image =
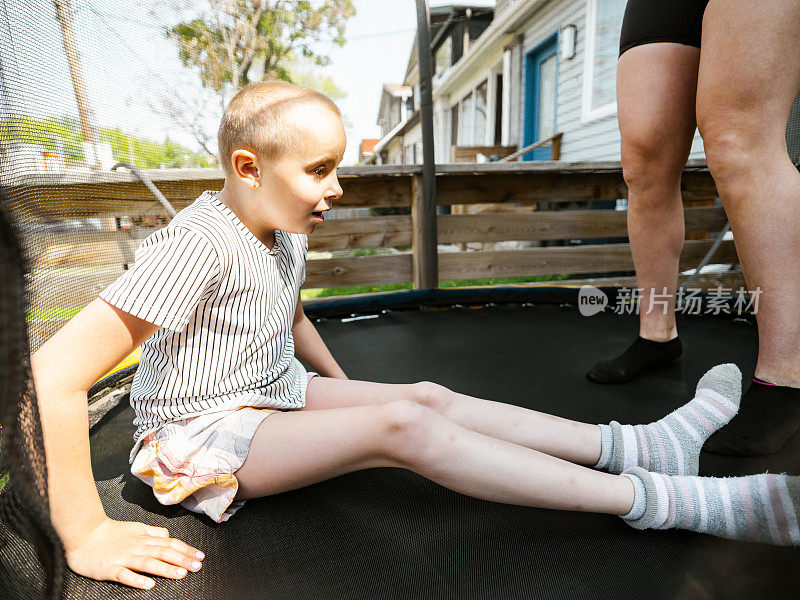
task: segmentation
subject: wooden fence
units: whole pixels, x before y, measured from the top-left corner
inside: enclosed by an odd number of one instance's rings
[[[554,275],[569,275],[573,284],[590,279],[594,284],[634,285],[634,277],[604,277],[634,270],[628,243],[596,243],[627,236],[625,212],[611,209],[595,210],[587,203],[627,198],[620,163],[523,162],[519,163],[450,164],[437,166],[437,204],[442,205],[482,203],[523,203],[530,212],[439,215],[437,221],[439,251],[437,280]],[[420,165],[340,168],[343,195],[336,207],[410,207],[410,214],[333,220],[320,224],[309,239],[310,250],[340,255],[308,260],[306,288],[353,286],[422,281],[427,262],[415,260],[414,216],[423,196]],[[136,246],[155,229],[139,228],[129,231],[32,233],[25,238],[34,267],[31,274],[32,306],[34,310],[84,306],[123,272],[123,264],[131,264]],[[47,215],[54,219],[161,215],[166,212],[131,172],[90,174],[60,174],[18,177],[10,188],[13,205],[19,208],[26,223]],[[702,161],[687,164],[682,180],[687,239],[681,258],[681,270],[696,267],[713,243],[707,234],[720,232],[726,221],[722,208],[707,204],[716,197],[716,187]],[[204,190],[222,188],[221,170],[152,170],[146,172],[177,211],[187,206]],[[33,351],[68,319],[55,316],[31,322],[31,340]],[[474,252],[447,251],[449,243],[522,241],[515,249]],[[700,278],[694,287],[737,286],[744,283],[737,274]],[[711,262],[737,264],[738,260],[732,241],[724,241]],[[341,256],[342,251],[391,248],[393,253],[368,256]],[[581,240],[580,245],[552,245],[555,240]]]

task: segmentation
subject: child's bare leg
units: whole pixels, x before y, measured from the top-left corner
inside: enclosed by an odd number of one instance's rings
[[[720,365],[710,370],[698,383],[696,396],[691,402],[653,424],[633,426],[616,423],[600,426],[581,423],[508,404],[480,399],[456,393],[442,386],[427,382],[408,385],[392,385],[314,377],[309,384],[306,400],[306,411],[348,406],[375,405],[403,399],[425,406],[467,429],[545,453],[575,463],[605,469],[618,473],[631,466],[643,466],[649,470],[668,474],[697,475],[700,449],[708,436],[727,423],[736,411],[741,393],[741,375],[736,365]]]
[[[634,489],[631,480],[579,466],[527,448],[464,428],[425,406],[409,400],[398,400],[381,404],[322,410],[305,410],[275,413],[262,422],[253,439],[247,459],[236,474],[240,486],[236,499],[264,496],[305,486],[353,471],[376,467],[406,468],[452,490],[486,500],[520,505],[623,515],[628,513],[633,505]]]
[[[594,465],[600,457],[601,432],[599,426],[577,422],[509,404],[476,398],[454,392],[443,386],[428,382],[404,385],[397,385],[316,377],[309,384],[306,400],[306,410],[311,410],[379,404],[400,400],[410,400],[433,410],[465,428],[494,438],[507,441],[576,463],[586,465]]]
[[[465,429],[426,407],[407,399],[380,404],[326,410],[273,413],[259,425],[245,463],[236,473],[240,486],[236,499],[276,494],[357,470],[373,467],[396,467],[409,469],[454,491],[491,501],[546,508],[618,514],[635,528],[660,528],[677,527],[726,537],[786,545],[800,545],[796,506],[800,506],[800,477],[766,474],[740,478],[709,478],[661,475],[634,466],[621,475],[607,474],[573,464],[524,447]]]

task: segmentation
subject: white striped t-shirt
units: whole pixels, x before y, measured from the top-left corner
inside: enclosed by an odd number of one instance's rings
[[[100,298],[126,312],[162,327],[143,343],[139,367],[133,381],[130,399],[136,414],[135,444],[130,456],[131,463],[144,436],[171,421],[246,406],[295,409],[305,406],[306,371],[295,357],[291,329],[300,287],[304,280],[308,236],[276,230],[273,250],[268,249],[217,196],[218,192],[204,192],[194,203],[179,212],[166,227],[158,230],[142,241],[135,253],[135,262],[131,269],[100,293]]]

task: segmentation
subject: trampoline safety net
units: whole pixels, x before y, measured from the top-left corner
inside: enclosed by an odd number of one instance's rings
[[[244,1],[184,0],[3,0],[0,9],[0,389],[0,598],[57,598],[61,594],[65,561],[61,544],[50,522],[42,435],[30,373],[29,356],[133,263],[135,249],[144,238],[164,225],[203,190],[222,184],[216,149],[216,130],[223,103],[243,81],[282,76],[326,90],[336,66],[313,59],[330,53],[339,34],[366,52],[394,52],[396,27],[390,22],[380,24],[386,31],[352,31],[344,26],[352,16],[347,1],[287,3],[338,6],[341,31],[324,19],[274,12],[275,0]],[[440,100],[435,113],[437,163],[450,162],[456,147],[504,147],[524,145],[524,114],[513,97],[524,98],[522,46],[505,57],[501,51],[486,80],[467,93]],[[625,2],[621,0],[551,0],[525,24],[530,47],[571,26],[575,31],[575,51],[584,56],[592,39],[595,78],[588,96],[602,108],[613,101],[616,49]],[[462,42],[479,40],[498,16],[518,3],[488,1],[483,3],[435,2],[431,14],[437,69],[454,65],[468,51]],[[223,49],[212,41],[224,33],[253,31],[266,39],[266,30],[286,44],[298,27],[316,26],[317,36],[290,50],[270,73],[256,60],[240,73],[214,70]],[[618,137],[598,152],[592,133],[564,132],[561,161],[619,161]],[[374,120],[383,84],[390,98],[410,96],[409,115],[419,106],[418,89],[403,70],[376,79],[374,106],[365,109]],[[558,54],[559,68],[542,61],[565,90],[587,63]],[[794,104],[785,137],[792,161],[800,163],[800,98]],[[155,178],[171,204],[159,203],[131,169],[117,165],[123,162]],[[418,164],[423,156],[418,141],[408,145],[395,163]],[[253,12],[260,7],[277,21],[253,21]],[[616,116],[612,111],[597,121],[615,129]],[[393,254],[411,252],[405,241],[386,250]],[[625,209],[624,197],[605,207],[564,207]],[[386,216],[378,207],[351,216]],[[692,157],[702,157],[702,140],[696,137]],[[412,2],[408,0],[409,27],[415,27]],[[401,52],[412,55],[412,33]],[[362,116],[344,111],[346,122],[355,122]],[[554,104],[552,109],[567,122],[569,114]],[[347,89],[331,94],[345,101]],[[257,57],[265,47],[251,46]],[[567,233],[557,244],[570,244]]]

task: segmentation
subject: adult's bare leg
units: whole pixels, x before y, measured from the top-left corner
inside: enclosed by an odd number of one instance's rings
[[[669,362],[680,356],[681,348],[676,326],[674,304],[680,256],[685,236],[682,198],[680,191],[681,174],[689,154],[696,127],[695,112],[695,96],[700,49],[676,43],[653,43],[633,47],[622,54],[618,62],[617,77],[617,100],[623,174],[628,188],[628,231],[640,295],[640,338],[622,355],[613,360],[597,364],[587,374],[588,378],[599,383],[616,383],[630,379],[649,366]]]
[[[800,4],[795,0],[776,0],[758,4],[743,0],[711,0],[704,15],[697,101],[698,124],[704,140],[708,164],[732,227],[735,243],[749,290],[761,290],[758,309],[759,354],[755,377],[776,385],[771,386],[753,382],[743,397],[740,412],[728,426],[710,438],[704,449],[725,454],[754,455],[776,452],[800,427],[800,236],[800,175],[790,160],[784,140],[791,107],[800,86]]]

